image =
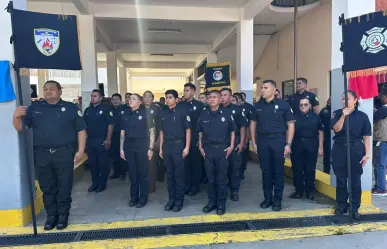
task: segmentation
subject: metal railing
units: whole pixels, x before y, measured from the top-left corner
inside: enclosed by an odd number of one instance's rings
[[[299,7],[307,5],[312,4],[319,1],[319,0],[275,0],[271,3],[273,6],[280,7],[294,7],[296,2],[297,1]]]

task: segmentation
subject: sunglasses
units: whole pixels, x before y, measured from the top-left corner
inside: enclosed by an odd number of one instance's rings
[[[302,103],[298,106],[303,107],[308,107],[309,104],[306,103]]]

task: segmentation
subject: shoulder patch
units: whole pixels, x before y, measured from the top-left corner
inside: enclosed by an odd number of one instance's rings
[[[291,107],[290,110],[293,114],[294,113]]]
[[[315,98],[316,101],[319,101],[317,95]]]
[[[231,115],[231,120],[235,121],[234,120],[233,115]]]
[[[113,112],[111,110],[109,114],[111,115],[109,116],[113,116]]]
[[[78,116],[82,117],[83,115],[81,111],[79,109],[77,113],[78,113]]]
[[[187,116],[186,118],[188,122],[192,121],[190,120],[190,116]]]

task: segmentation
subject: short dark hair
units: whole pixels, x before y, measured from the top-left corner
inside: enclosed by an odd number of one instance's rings
[[[277,87],[276,84],[277,83],[273,80],[267,80],[263,81],[263,84],[269,83],[270,84],[275,88]]]
[[[308,103],[311,104],[311,103],[310,99],[306,97],[302,97],[300,100],[301,103],[301,100],[308,100]]]
[[[220,95],[221,95],[221,92],[218,90],[212,90],[208,93],[212,94],[213,93]]]
[[[305,83],[306,84],[308,84],[308,82],[306,78],[300,77],[296,79],[298,80],[296,81],[301,81]]]
[[[100,90],[99,89],[95,89],[91,92],[94,93],[100,93],[98,94],[102,97],[103,96]]]
[[[143,96],[145,96],[146,92],[147,93],[151,94],[153,100],[154,98],[154,94],[149,90],[148,90],[144,92]]]
[[[117,93],[114,93],[111,98],[115,97],[119,97],[120,100],[122,100],[122,98],[121,94]]]
[[[246,98],[246,93],[242,92],[239,93],[241,94],[243,98]]]
[[[202,95],[206,96],[206,94],[204,93],[200,93],[199,96]]]
[[[196,90],[196,86],[192,83],[186,83],[185,85],[184,83],[184,88],[187,87],[188,87],[194,90],[195,92]]]
[[[347,93],[348,93],[354,97],[354,98],[358,99],[358,97],[355,91],[351,90],[348,90]],[[360,105],[358,100],[355,105],[355,109],[358,109],[359,105]],[[343,94],[345,94],[344,92]]]
[[[243,100],[242,94],[240,93],[234,93],[233,96],[240,100]]]
[[[160,97],[160,100],[165,100],[165,97]]]
[[[227,91],[231,94],[229,95],[232,95],[232,90],[229,88],[222,88],[220,91],[220,92]]]
[[[49,84],[55,84],[58,89],[59,90],[63,89],[62,88],[60,83],[56,81],[52,80],[47,80],[49,81],[46,81],[44,85]]]
[[[174,98],[178,98],[178,94],[176,90],[170,89],[171,90],[167,90],[165,93],[165,96],[169,94],[171,94]]]
[[[131,96],[133,94],[128,92],[126,93],[125,94],[125,98],[127,95]]]
[[[204,93],[207,97],[210,93],[209,91],[205,91]]]

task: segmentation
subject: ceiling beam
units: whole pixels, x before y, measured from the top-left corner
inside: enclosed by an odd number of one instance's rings
[[[118,67],[125,67],[125,62],[121,55],[122,54],[116,53],[117,63]]]
[[[249,0],[242,10],[241,17],[244,20],[249,20],[255,17],[256,16],[263,10],[268,6],[270,5],[273,0]]]
[[[226,40],[227,40],[235,35],[236,29],[236,25],[231,25],[231,26],[224,29],[223,29],[215,39],[212,44],[209,52],[216,52],[218,51],[221,44]]]
[[[124,65],[125,65],[126,68],[146,68],[165,69],[169,69],[173,70],[174,69],[190,69],[194,68],[196,63],[194,62],[170,62],[164,61],[158,62],[160,61],[154,62],[156,61],[151,62],[143,61],[125,61]]]
[[[93,11],[93,15],[98,18],[117,19],[143,19],[185,21],[199,21],[222,22],[237,22],[241,16],[238,8],[220,8],[198,7],[189,7],[167,6],[132,5],[124,4],[93,3],[92,9]]]
[[[209,45],[196,45],[174,44],[150,44],[128,43],[114,43],[113,46],[116,52],[123,53],[135,53],[158,54],[207,54],[209,50]]]
[[[89,14],[89,1],[87,0],[72,0],[72,2],[74,5],[78,10],[80,14]]]

